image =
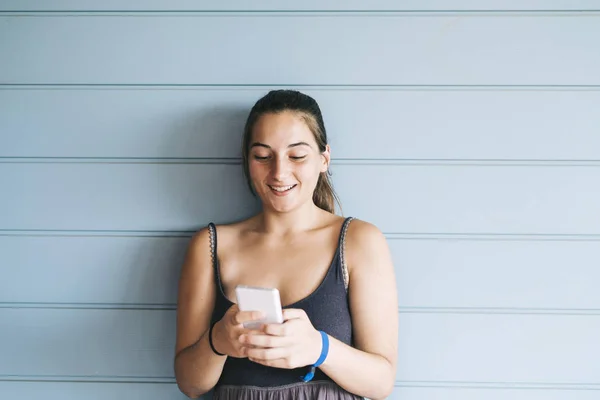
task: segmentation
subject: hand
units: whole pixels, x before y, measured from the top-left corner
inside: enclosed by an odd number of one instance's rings
[[[314,328],[304,310],[298,309],[285,309],[283,312],[284,324],[266,324],[261,331],[254,330],[243,334],[239,337],[240,342],[246,348],[245,352],[250,360],[266,366],[289,369],[310,365],[316,362],[321,352],[322,342],[320,333]]]
[[[255,311],[240,311],[237,304],[235,304],[229,308],[220,321],[216,323],[213,329],[213,344],[218,352],[237,358],[242,358],[247,357],[245,353],[246,349],[239,341],[240,335],[250,332],[250,330],[243,327],[243,323],[262,319],[264,317],[261,312]]]

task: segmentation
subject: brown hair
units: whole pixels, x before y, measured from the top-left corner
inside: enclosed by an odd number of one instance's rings
[[[321,111],[315,99],[298,91],[288,90],[272,90],[257,101],[251,110],[245,125],[242,143],[242,162],[245,176],[251,192],[255,195],[252,185],[249,172],[249,148],[254,125],[261,116],[268,113],[279,113],[285,111],[292,111],[301,116],[313,134],[317,143],[320,152],[325,152],[327,144],[327,136]],[[313,194],[313,201],[319,208],[335,214],[335,204],[341,207],[339,199],[333,188],[330,170],[320,174]]]

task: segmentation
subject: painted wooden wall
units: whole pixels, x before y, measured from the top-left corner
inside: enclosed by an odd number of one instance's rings
[[[238,145],[244,120],[254,101],[272,88],[298,88],[316,97],[322,107],[332,144],[334,182],[343,201],[344,213],[376,223],[387,235],[397,269],[400,309],[399,362],[394,399],[419,400],[591,400],[600,397],[600,17],[600,1],[458,0],[293,1],[73,1],[7,0],[0,3],[0,399],[183,399],[173,379],[176,285],[183,254],[191,234],[211,220],[225,222],[248,216],[258,208],[243,184]]]

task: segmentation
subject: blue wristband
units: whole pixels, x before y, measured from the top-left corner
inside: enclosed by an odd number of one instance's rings
[[[326,359],[328,355],[329,347],[329,339],[327,334],[322,331],[318,331],[321,335],[322,341],[322,347],[320,355],[318,359],[314,364],[310,366],[309,372],[305,376],[301,377],[304,382],[307,382],[313,379],[316,371],[316,368],[323,364]]]

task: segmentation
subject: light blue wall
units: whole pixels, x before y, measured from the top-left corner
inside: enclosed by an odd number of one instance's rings
[[[334,180],[346,213],[375,223],[387,235],[397,270],[400,309],[399,362],[394,399],[419,400],[593,400],[600,394],[600,183],[600,1],[524,1],[410,0],[277,2],[273,1],[73,1],[0,1],[0,399],[184,399],[174,384],[172,367],[175,327],[176,283],[184,251],[191,233],[211,220],[222,223],[250,215],[258,207],[245,188],[239,163],[239,139],[246,114],[254,101],[273,87],[294,87],[315,96],[322,106],[332,145]]]

